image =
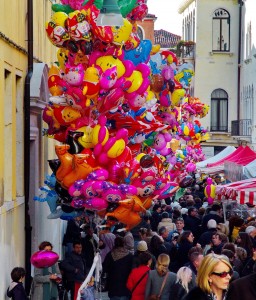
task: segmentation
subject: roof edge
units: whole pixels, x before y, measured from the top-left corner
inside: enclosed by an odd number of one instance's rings
[[[184,11],[191,3],[195,1],[196,0],[182,0],[182,1],[178,9],[178,13],[180,14],[184,12]]]

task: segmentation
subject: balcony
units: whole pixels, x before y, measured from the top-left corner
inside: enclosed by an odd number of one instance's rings
[[[252,132],[251,121],[251,119],[240,119],[242,120],[237,120],[231,121],[231,136],[251,136]]]
[[[185,41],[181,40],[177,45],[177,56],[181,58],[194,58],[195,54],[195,42],[191,41]]]

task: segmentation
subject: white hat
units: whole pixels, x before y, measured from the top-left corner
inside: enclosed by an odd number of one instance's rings
[[[147,251],[148,249],[147,243],[144,241],[139,241],[137,245],[137,250],[140,251]]]
[[[188,209],[186,208],[182,208],[181,211],[182,216],[183,214],[187,214],[188,213]]]
[[[207,223],[207,227],[208,229],[217,228],[217,223],[214,219],[210,219]]]
[[[171,202],[171,207],[174,209],[175,208],[179,210],[181,209],[181,207],[179,203],[177,202],[173,202],[172,204]]]
[[[245,232],[249,234],[256,229],[256,227],[252,226],[248,226],[245,231]]]

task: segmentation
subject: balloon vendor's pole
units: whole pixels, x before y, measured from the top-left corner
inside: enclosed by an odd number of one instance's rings
[[[92,266],[87,276],[84,281],[80,287],[78,291],[76,300],[80,300],[81,299],[81,295],[80,293],[82,289],[87,287],[87,286],[90,281],[94,271],[97,267],[100,262],[100,254],[98,253],[96,253],[94,259]]]

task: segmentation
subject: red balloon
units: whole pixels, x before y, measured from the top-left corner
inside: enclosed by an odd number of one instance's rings
[[[43,268],[50,267],[55,264],[58,260],[59,259],[59,255],[56,253],[52,251],[48,251],[42,250],[43,251],[38,251],[36,252],[32,255],[30,260],[32,265],[37,268]]]

